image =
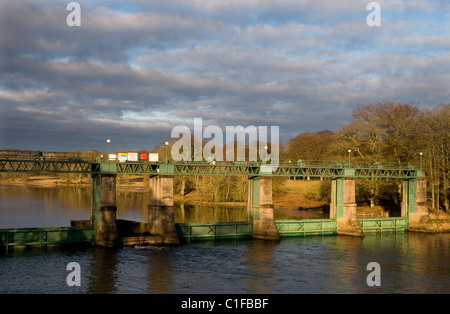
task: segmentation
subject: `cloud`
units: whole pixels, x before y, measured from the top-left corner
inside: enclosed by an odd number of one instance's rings
[[[368,13],[365,1],[344,0],[340,2],[299,0],[274,1],[238,0],[221,1],[191,0],[151,1],[80,1],[82,27],[67,27],[65,3],[50,0],[30,1],[6,1],[0,2],[0,147],[29,148],[47,150],[85,150],[102,146],[108,136],[120,149],[149,148],[169,138],[171,129],[177,125],[193,123],[194,117],[201,117],[206,125],[278,125],[283,142],[303,131],[333,130],[350,121],[352,109],[357,105],[374,103],[390,99],[414,102],[428,108],[448,101],[449,61],[449,5],[442,1],[381,1],[382,27],[368,27],[365,20]]]

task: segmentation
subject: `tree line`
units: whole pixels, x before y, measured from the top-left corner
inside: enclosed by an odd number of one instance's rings
[[[428,198],[431,209],[437,213],[442,209],[450,214],[450,162],[449,158],[450,136],[450,104],[436,106],[432,109],[422,108],[416,104],[388,101],[369,105],[358,105],[352,112],[352,120],[334,131],[326,130],[315,132],[303,132],[279,146],[280,161],[327,161],[345,163],[385,164],[389,162],[397,164],[408,164],[422,170],[427,181]],[[247,198],[248,181],[246,177],[210,176],[175,176],[174,188],[176,193],[183,195],[196,191],[197,200],[220,202],[245,202]],[[383,199],[389,198],[398,204],[401,200],[401,182],[393,180],[359,179],[357,183],[357,201],[366,202],[372,206]],[[164,162],[166,154],[171,161],[170,151],[175,140],[171,139],[168,146],[163,142],[158,143],[152,150],[139,151],[139,153],[158,152],[160,162]],[[318,193],[311,193],[310,197],[328,202],[329,195],[329,182],[323,180],[323,186]],[[274,193],[284,193],[284,178],[274,176],[273,183]],[[100,152],[90,151],[85,153],[73,152],[69,156],[78,156],[88,159],[94,159]],[[9,155],[15,153],[9,150],[3,150]],[[20,155],[27,153],[20,150]],[[272,149],[269,143],[268,152]],[[191,147],[192,155],[195,147]]]
[[[450,133],[450,105],[439,105],[432,109],[421,109],[415,104],[388,101],[371,105],[357,106],[352,113],[352,121],[342,126],[336,131],[309,132],[300,134],[286,143],[285,150],[286,157],[291,158],[314,159],[337,159],[344,160],[350,150],[350,157],[352,161],[377,162],[409,163],[417,169],[421,168],[427,181],[429,199],[432,210],[437,211],[443,209],[450,213],[450,194],[449,185],[450,165],[449,161]],[[371,195],[382,193],[381,189],[385,189],[385,193],[393,193],[396,186],[384,180],[365,185]]]
[[[450,128],[450,105],[440,105],[430,109],[424,109],[415,104],[390,101],[358,106],[352,111],[352,120],[334,131],[304,132],[282,144],[280,148],[280,160],[296,162],[300,160],[311,161],[321,161],[325,160],[358,163],[362,162],[370,164],[381,163],[410,164],[417,169],[421,168],[427,181],[430,205],[433,210],[443,210],[450,212],[450,188],[449,184],[450,168],[449,156]],[[247,179],[238,177],[193,176],[177,177],[175,181],[176,192],[184,195],[195,190],[201,199],[207,201],[247,201]],[[380,195],[399,195],[399,183],[386,180],[367,179],[359,181],[357,194],[360,200],[367,200],[372,206]],[[166,145],[161,141],[153,150],[160,152],[160,159],[164,160]],[[274,182],[275,193],[283,191],[283,178],[276,178]],[[171,142],[168,148],[170,158]]]

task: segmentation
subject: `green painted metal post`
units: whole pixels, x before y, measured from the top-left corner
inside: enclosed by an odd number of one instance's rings
[[[332,180],[332,189],[331,193],[332,197],[332,203],[330,207],[330,218],[340,218],[344,217],[344,178],[335,178],[337,179]]]
[[[408,181],[408,213],[411,214],[415,214],[416,212],[416,204],[417,198],[416,200],[417,194],[417,179],[413,179]]]
[[[330,209],[330,218],[343,218],[344,216],[344,195],[345,178],[336,178],[332,180],[331,200]]]
[[[409,217],[411,213],[412,214],[416,214],[416,201],[417,183],[417,179],[411,179],[407,180],[404,180],[403,183],[402,195],[401,210],[401,216],[404,217]]]
[[[248,221],[259,220],[260,218],[259,207],[260,201],[259,196],[260,186],[260,182],[259,178],[257,179],[249,179],[249,185],[248,210]]]

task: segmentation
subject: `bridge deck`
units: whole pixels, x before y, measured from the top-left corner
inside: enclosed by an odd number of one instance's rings
[[[254,162],[226,162],[213,164],[207,163],[172,163],[168,164],[160,163],[128,162],[124,163],[116,162],[93,162],[78,160],[34,160],[0,159],[0,172],[58,173],[77,173],[92,174],[109,173],[135,175],[156,175],[160,174],[181,175],[211,175],[246,176],[305,177],[326,177],[387,178],[410,179],[421,177],[421,171],[411,166],[400,165],[396,167],[390,165],[385,167],[364,165],[360,166],[348,167],[340,165],[315,165],[281,164],[276,168]]]

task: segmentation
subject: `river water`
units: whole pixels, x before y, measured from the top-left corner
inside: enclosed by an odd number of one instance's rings
[[[180,294],[193,293],[204,294],[221,293],[244,294],[357,293],[448,293],[450,284],[450,234],[389,233],[380,235],[367,235],[363,238],[339,236],[320,236],[285,238],[278,242],[263,241],[251,239],[245,240],[195,242],[174,247],[161,247],[106,249],[92,247],[64,248],[53,248],[27,251],[18,249],[11,253],[0,252],[0,293],[175,293]],[[90,190],[48,189],[0,187],[0,228],[68,226],[71,220],[90,218]],[[203,207],[185,206],[176,208],[175,222],[214,221],[237,221],[245,219],[245,207]],[[118,196],[118,218],[140,221],[145,221],[148,211],[145,201],[145,193],[121,192]],[[65,281],[70,272],[66,268],[71,261],[80,264],[81,286],[69,286]],[[368,286],[367,277],[373,278],[373,268],[367,269],[367,265],[372,262],[378,263],[379,286]]]

